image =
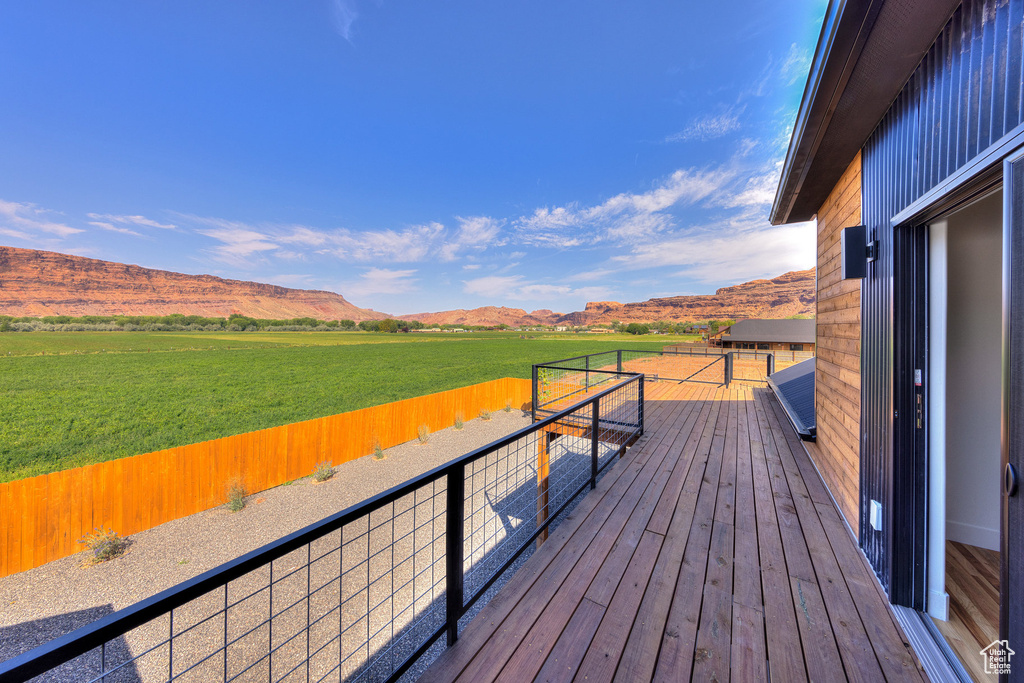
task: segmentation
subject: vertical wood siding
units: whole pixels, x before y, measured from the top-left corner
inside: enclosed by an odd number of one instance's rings
[[[860,334],[860,281],[841,279],[841,229],[861,223],[861,158],[858,154],[817,213],[817,345],[815,406],[817,431],[817,442],[810,450],[817,466],[851,528],[857,531],[859,500],[860,365],[861,357]]]
[[[896,214],[1002,138],[1017,131],[1022,123],[1022,25],[1024,21],[1024,0],[964,0],[863,148],[863,220],[880,244],[880,255],[863,282],[862,359],[861,509],[860,542],[887,592],[890,586],[889,552],[894,462],[893,425],[893,230],[890,222]],[[875,532],[867,522],[869,499],[884,503],[883,529]]]
[[[228,483],[238,478],[248,492],[255,493],[310,474],[317,463],[327,460],[336,465],[373,453],[376,439],[385,448],[412,440],[423,423],[433,432],[451,426],[457,412],[467,420],[475,418],[481,409],[493,411],[504,408],[508,400],[516,410],[530,400],[531,382],[524,379],[506,378],[345,413],[0,484],[0,577],[27,570],[83,550],[76,541],[97,527],[108,527],[126,536],[224,503]]]

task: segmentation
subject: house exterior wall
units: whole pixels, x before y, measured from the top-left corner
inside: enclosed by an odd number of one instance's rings
[[[802,348],[798,351],[814,353],[816,345],[813,343],[789,342],[723,342],[722,347],[728,349],[737,349],[742,350],[746,349],[776,351],[792,351],[791,344],[799,344]]]
[[[904,535],[913,532],[911,521],[897,517],[907,496],[915,496],[914,454],[894,443],[900,429],[894,386],[907,387],[910,380],[896,375],[901,343],[894,321],[908,317],[895,302],[907,302],[896,282],[896,276],[909,271],[896,267],[902,249],[912,250],[907,225],[894,230],[893,219],[903,210],[1006,139],[1015,137],[1024,122],[1022,99],[1022,51],[1021,32],[1024,19],[1020,4],[997,0],[964,0],[862,148],[862,222],[879,245],[878,259],[869,265],[867,277],[862,281],[862,373],[860,493],[865,502],[860,508],[860,544],[886,592],[899,604],[906,604],[911,590],[892,571],[906,566],[914,545],[905,542]],[[869,499],[882,502],[884,519],[878,531],[868,524]],[[902,419],[913,419],[904,409]]]
[[[842,280],[840,229],[861,224],[861,158],[859,152],[817,213],[817,300],[815,402],[817,433],[817,447],[812,455],[825,482],[854,532],[858,534],[859,502],[860,361],[861,357],[860,280]]]

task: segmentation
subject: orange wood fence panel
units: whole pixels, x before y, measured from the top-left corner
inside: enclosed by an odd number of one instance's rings
[[[326,417],[81,467],[6,483],[0,483],[0,577],[24,571],[83,550],[77,541],[97,527],[110,528],[125,536],[220,505],[226,501],[227,488],[232,481],[241,481],[248,493],[261,491],[310,474],[318,463],[328,461],[334,466],[372,453],[377,442],[384,449],[416,438],[421,424],[432,432],[452,426],[457,414],[467,421],[478,416],[481,410],[496,411],[510,403],[517,410],[530,401],[530,380],[503,378],[489,382]]]

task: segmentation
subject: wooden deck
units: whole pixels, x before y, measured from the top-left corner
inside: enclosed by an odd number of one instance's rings
[[[741,681],[925,680],[872,574],[774,396],[765,387],[733,384],[731,388],[662,382],[647,384],[647,432],[466,629],[424,675],[421,681],[644,681],[648,680]]]

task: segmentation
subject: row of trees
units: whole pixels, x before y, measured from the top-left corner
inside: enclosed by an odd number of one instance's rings
[[[134,331],[234,331],[257,330],[305,331],[312,330],[356,330],[356,323],[352,320],[322,320],[310,317],[283,319],[261,319],[235,314],[225,318],[178,314],[161,316],[135,316],[131,315],[103,316],[94,315],[78,316],[62,315],[37,317],[29,316],[20,317],[0,315],[0,331],[71,331],[88,330],[111,331],[119,330]]]

